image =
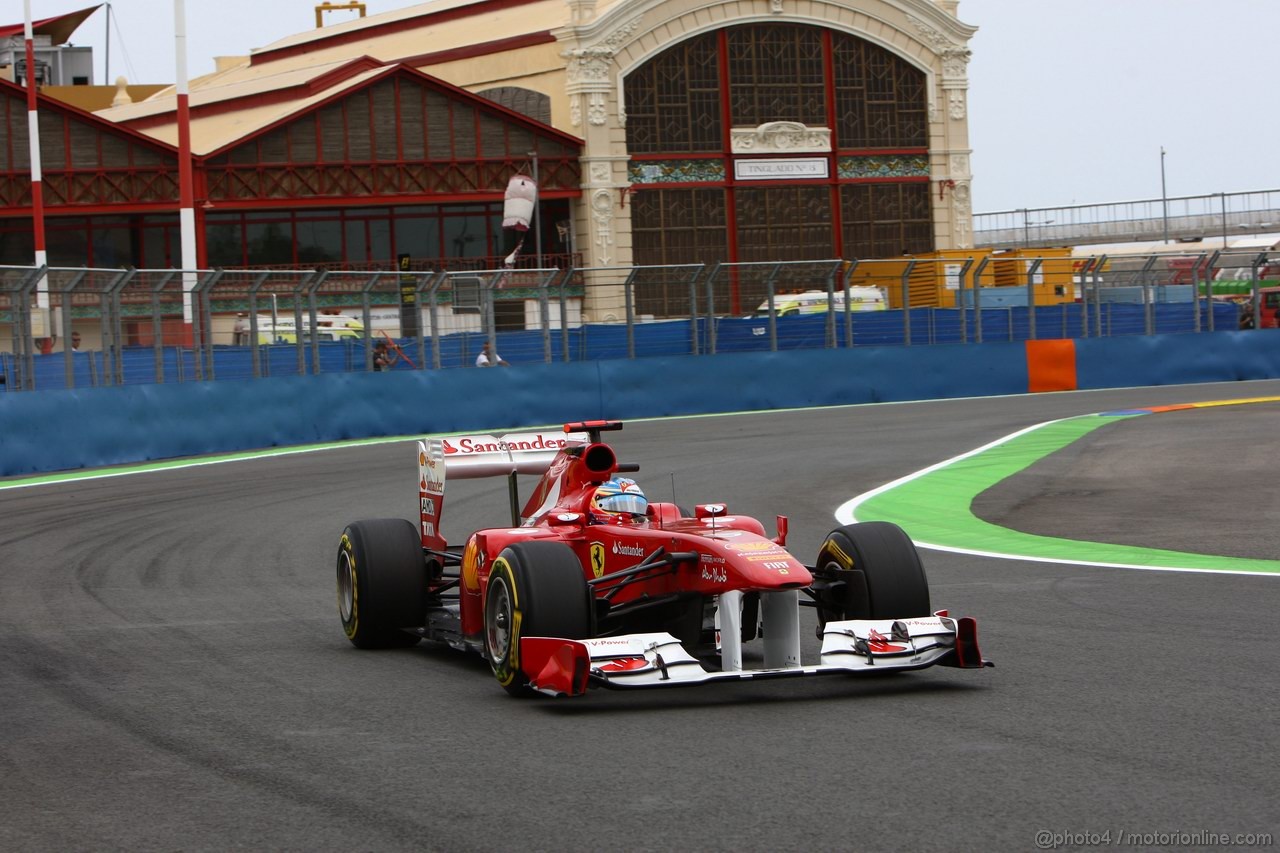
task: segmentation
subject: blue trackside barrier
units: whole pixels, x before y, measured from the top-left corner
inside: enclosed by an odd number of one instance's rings
[[[341,342],[323,343],[318,346],[320,357],[319,361],[320,373],[342,373],[354,370],[363,370],[365,365],[363,354],[363,347]],[[308,360],[310,357],[309,346],[308,349]]]
[[[718,353],[756,351],[768,351],[770,347],[768,318],[720,318],[716,320],[716,349]],[[818,314],[810,314],[805,316],[777,318],[776,323],[777,349],[781,350],[823,348],[827,337],[827,316]]]
[[[75,388],[156,383],[155,352],[151,347],[126,347],[122,352],[122,375],[116,378],[106,352],[73,353]],[[965,312],[963,337],[960,310],[919,308],[911,310],[911,341],[914,346],[976,342],[979,319],[974,311]],[[625,324],[588,324],[569,330],[569,362],[627,359],[627,334]],[[635,324],[634,342],[637,359],[687,355],[691,346],[688,320]],[[770,350],[767,318],[720,318],[715,320],[717,353],[765,352]],[[1097,321],[1091,308],[1087,331],[1081,304],[1036,307],[1036,339],[1095,337]],[[856,313],[851,316],[854,347],[897,346],[904,342],[902,312],[894,310]],[[823,349],[827,334],[827,317],[820,314],[777,319],[777,350]],[[1030,338],[1029,312],[1025,307],[983,309],[980,323],[982,343],[1025,341]],[[1147,333],[1146,306],[1123,303],[1104,303],[1101,307],[1102,337],[1142,336]],[[544,337],[539,330],[497,332],[499,353],[513,365],[545,362]],[[367,368],[362,340],[319,343],[320,374],[363,372]],[[443,369],[471,368],[486,336],[475,331],[442,336],[438,341]],[[1156,335],[1195,332],[1194,305],[1189,302],[1168,302],[1151,305]],[[213,348],[214,378],[221,381],[254,379],[249,347],[217,346]],[[294,344],[259,347],[262,377],[298,376],[298,355]],[[33,356],[36,390],[66,389],[66,367],[63,352]],[[168,347],[164,351],[164,384],[196,380],[193,351]],[[1213,303],[1215,330],[1235,330],[1239,309],[1233,304]],[[14,356],[0,352],[0,375],[7,377],[2,389],[17,391]],[[421,368],[416,338],[400,338],[396,342],[417,368]],[[561,331],[553,330],[550,337],[552,363],[565,362]],[[836,315],[836,348],[848,348],[842,315]],[[706,319],[698,320],[699,352],[709,352]],[[432,368],[435,341],[427,338],[425,367]],[[305,346],[303,362],[307,373],[313,373],[311,346]],[[1201,308],[1200,329],[1208,330],[1208,308]],[[403,360],[391,368],[398,371],[413,369]]]
[[[539,330],[512,330],[499,333],[497,339],[497,351],[509,364],[537,362],[545,362],[543,333]],[[461,336],[465,338],[465,345],[462,350],[464,360],[455,365],[447,360],[442,360],[442,367],[456,366],[472,367],[488,336],[476,333],[467,333]],[[553,340],[553,360],[559,341]]]
[[[691,352],[690,321],[683,320],[664,320],[635,325],[635,354],[637,358],[659,357],[688,354]]]
[[[621,359],[627,359],[627,340],[625,326],[617,324],[588,324],[572,331],[572,336],[577,338],[577,346],[570,348],[575,354],[574,360],[580,359],[585,361]]]
[[[903,327],[901,311],[875,311],[858,313],[852,317],[852,326],[853,342],[855,346],[887,346],[899,344],[903,341]],[[837,328],[842,336],[844,331],[843,316],[837,321]]]
[[[1031,338],[1029,310],[1024,307],[982,309],[980,322],[974,311],[964,312],[964,337],[961,333],[961,312],[957,309],[911,308],[911,341],[913,345],[949,344],[978,341],[978,325],[981,321],[981,340],[986,343],[1024,341]],[[905,343],[902,310],[852,313],[851,320],[854,346],[895,346]],[[1083,338],[1095,335],[1093,307],[1086,331],[1083,307],[1077,303],[1036,307],[1036,338]],[[720,318],[716,322],[716,352],[768,351],[770,347],[767,319]],[[820,314],[776,319],[777,349],[822,349],[826,338],[826,316]],[[1102,335],[1146,335],[1146,313],[1143,305],[1104,303],[1102,307]],[[1170,334],[1196,331],[1193,305],[1189,303],[1158,303],[1152,306],[1156,333]],[[1237,327],[1237,307],[1219,303],[1213,305],[1216,330],[1231,330]],[[843,315],[837,315],[836,336],[837,347],[846,347]],[[1207,309],[1201,312],[1201,329],[1208,329]]]
[[[641,323],[634,325],[634,349],[636,358],[661,357],[689,354],[691,349],[690,332],[690,321],[681,319]],[[578,351],[582,360],[600,360],[623,359],[628,358],[627,330],[624,324],[589,324],[572,331],[578,335],[583,345]],[[558,332],[553,332],[553,340],[558,336]]]
[[[439,337],[438,342],[440,352],[441,368],[450,367],[472,366],[481,346],[481,336],[475,335],[458,334]],[[427,365],[433,364],[432,352],[428,351]]]
[[[692,354],[692,336],[693,322],[681,318],[680,320],[661,320],[636,326],[636,357],[659,357]],[[699,332],[705,324],[699,320],[695,321]]]
[[[976,345],[868,347],[545,363],[529,362],[498,370],[394,370],[386,373],[336,372],[310,376],[278,376],[250,382],[179,382],[8,394],[0,396],[0,476],[367,437],[516,428],[586,419],[640,417],[1025,393],[1029,383],[1025,343],[1017,340]],[[1074,341],[1078,389],[1280,378],[1280,330],[1254,330],[1077,339]],[[360,348],[337,344],[336,352],[357,353]],[[219,354],[247,361],[245,352]]]
[[[149,347],[127,347],[122,352],[122,373],[118,376],[113,373],[113,367],[107,353],[98,351],[73,353],[73,380],[77,388],[119,384],[156,384],[155,351]],[[67,387],[65,354],[60,351],[45,355],[37,355],[32,358],[36,389],[63,389]],[[192,381],[195,377],[193,352],[178,348],[166,348],[163,353],[164,382]],[[2,358],[13,359],[7,353]]]
[[[933,343],[942,341],[953,342],[958,342],[962,341],[960,312],[955,310],[947,310],[945,311],[931,311],[928,316],[926,342]],[[913,342],[918,342],[919,338],[914,338],[914,327],[913,329]]]
[[[297,348],[291,345],[272,345],[260,349],[260,357],[262,357],[262,371],[265,376],[284,376],[299,375]],[[310,355],[309,348],[303,348],[304,372],[310,372]]]
[[[1147,290],[1154,303],[1190,303],[1193,298],[1193,290],[1191,285],[1175,285],[1162,284],[1149,286]],[[1142,286],[1113,286],[1099,289],[1099,297],[1103,302],[1120,303],[1142,303],[1144,296]]]
[[[1080,389],[1088,389],[1280,378],[1280,341],[1275,330],[1225,332],[1202,335],[1165,335],[1094,339],[1076,344],[1077,381]]]

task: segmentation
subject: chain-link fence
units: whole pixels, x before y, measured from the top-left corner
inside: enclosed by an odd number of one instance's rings
[[[44,279],[46,267],[31,268],[4,266],[0,268],[0,324],[8,328],[8,354],[0,352],[0,377],[7,390],[23,390],[34,388],[34,342],[37,336],[44,337],[50,333],[44,328],[33,329],[32,323],[48,317],[47,304],[39,311],[32,311],[37,286]]]
[[[490,270],[136,270],[0,267],[0,379],[9,391],[291,376],[352,371],[448,369],[477,365],[635,358],[796,349],[972,343],[1057,338],[1184,333],[1276,326],[1280,300],[1280,253],[1271,251],[1072,256],[1069,250],[993,252],[982,250],[890,259]]]
[[[392,351],[410,361],[397,339],[418,335],[420,329],[419,292],[436,275],[428,272],[268,270],[224,270],[209,277],[198,286],[199,317],[194,338],[200,355],[201,375],[211,379],[252,378],[375,369],[374,349],[378,340],[394,347]]]

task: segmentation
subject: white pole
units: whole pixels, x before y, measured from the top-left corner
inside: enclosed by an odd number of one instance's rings
[[[533,227],[535,234],[536,266],[540,269],[543,265],[540,215],[541,189],[540,184],[538,154],[536,150],[529,152],[532,158],[532,176],[535,187],[535,203],[532,218]]]
[[[31,184],[33,227],[34,259],[36,267],[47,266],[48,260],[46,248],[44,214],[40,138],[37,104],[37,88],[31,0],[24,0],[24,28],[28,114],[29,152],[31,167]],[[37,284],[36,297],[36,307],[47,311],[50,306],[50,300],[47,276],[42,276]]]
[[[192,296],[197,280],[195,271],[198,267],[194,207],[194,193],[190,133],[190,122],[184,0],[174,0],[177,115],[179,151],[180,229],[181,258],[183,273],[183,313],[186,336],[190,338],[194,316]]]
[[[105,41],[104,72],[103,85],[111,85],[110,74],[110,33],[111,11],[111,5],[108,1],[105,5],[106,26]]]
[[[1161,174],[1162,196],[1163,222],[1163,241],[1166,245],[1169,241],[1168,216],[1167,195],[1165,165],[1165,160],[1166,152],[1162,145],[1160,150],[1161,160]]]

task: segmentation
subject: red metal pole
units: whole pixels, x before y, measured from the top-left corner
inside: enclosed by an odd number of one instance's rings
[[[30,0],[24,0],[24,27],[29,138],[31,170],[31,188],[34,234],[35,266],[44,266],[48,263],[46,246],[39,127],[37,105],[37,86],[36,82],[31,4]],[[42,278],[37,290],[37,307],[46,309],[50,306],[47,279]]]

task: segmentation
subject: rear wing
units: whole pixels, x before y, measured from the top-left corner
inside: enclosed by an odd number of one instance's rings
[[[586,432],[561,432],[513,432],[500,437],[488,434],[432,439],[418,442],[420,507],[422,544],[425,549],[443,551],[447,545],[439,530],[439,521],[443,506],[446,477],[469,479],[485,477],[507,476],[510,481],[513,527],[520,522],[515,480],[515,474],[541,474],[547,469],[560,450],[568,446],[587,443],[589,436]]]
[[[486,435],[463,436],[429,440],[430,445],[440,444],[440,455],[448,469],[449,475],[456,478],[472,478],[508,475],[512,473],[539,474],[546,470],[557,453],[564,447],[586,443],[588,439],[586,432],[546,432],[510,433],[502,436]]]

